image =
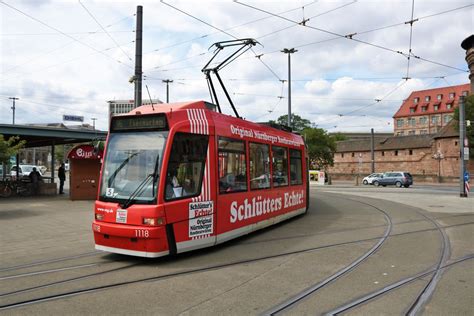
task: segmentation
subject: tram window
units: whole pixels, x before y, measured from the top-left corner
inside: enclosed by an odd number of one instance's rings
[[[288,185],[288,158],[287,149],[283,147],[272,146],[272,150],[273,164],[272,163],[273,171],[273,183],[274,187],[283,186]]]
[[[269,150],[269,146],[264,144],[250,143],[249,146],[249,158],[250,166],[249,164],[250,176],[250,185],[251,189],[261,189],[270,187],[270,181]]]
[[[245,191],[247,190],[246,157],[245,148],[245,142],[221,137],[219,139],[218,157],[219,167],[218,165],[219,187],[219,192],[222,193]]]
[[[165,192],[165,199],[168,200],[196,196],[200,194],[208,145],[208,136],[183,133],[176,133],[173,142],[169,161],[168,165]]]
[[[290,181],[291,185],[299,185],[303,183],[302,174],[302,160],[301,151],[298,150],[290,149]]]

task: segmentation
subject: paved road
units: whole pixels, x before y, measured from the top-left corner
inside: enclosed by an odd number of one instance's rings
[[[402,314],[412,309],[426,314],[447,315],[471,314],[474,309],[474,238],[473,233],[474,213],[472,209],[472,198],[462,200],[453,193],[421,193],[416,190],[333,187],[312,187],[312,205],[308,214],[219,246],[170,258],[148,260],[104,253],[94,251],[90,223],[92,219],[92,202],[82,201],[70,202],[63,197],[0,200],[1,261],[0,266],[0,307],[6,315],[96,314],[233,315],[271,313],[283,307],[282,314],[296,315],[334,312],[363,298],[369,299],[365,304],[349,307],[348,314]],[[419,204],[443,206],[422,208],[412,202],[419,199]],[[402,284],[376,297],[377,291],[389,289],[398,283]],[[426,288],[425,299],[416,300]]]

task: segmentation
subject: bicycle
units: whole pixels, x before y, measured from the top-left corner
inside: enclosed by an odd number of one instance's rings
[[[13,192],[15,195],[24,196],[31,196],[32,194],[32,189],[30,183],[23,181],[18,180],[16,181],[12,181],[9,179],[4,179],[0,184],[0,196],[6,198],[12,196]]]
[[[9,197],[11,196],[13,192],[11,182],[7,177],[6,179],[2,180],[0,184],[0,197],[5,197],[3,198]]]
[[[23,196],[31,196],[33,192],[32,191],[31,183],[23,181],[18,181],[14,184],[13,188],[16,194],[16,195]]]

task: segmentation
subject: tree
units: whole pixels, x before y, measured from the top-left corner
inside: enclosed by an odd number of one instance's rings
[[[310,128],[312,123],[308,120],[303,118],[296,114],[292,114],[291,117],[291,127],[294,131],[299,132],[303,131],[306,128]],[[288,119],[288,115],[281,115],[276,121],[270,120],[270,123],[276,123],[278,124],[287,126]]]
[[[474,94],[472,94],[465,98],[465,117],[466,121],[468,120],[471,122],[471,126],[466,126],[466,135],[468,139],[469,145],[470,158],[474,158]],[[459,108],[457,107],[454,112],[454,119],[459,122]],[[459,124],[456,124],[456,130],[460,131],[459,130]]]
[[[3,135],[1,133],[0,135],[0,162],[1,166],[0,167],[3,168],[3,173],[5,176],[6,172],[5,167],[9,164],[10,160],[10,157],[16,155],[21,148],[23,147],[26,142],[24,140],[22,141],[18,141],[20,137],[16,136],[12,136],[7,140],[5,140]]]
[[[343,139],[343,136],[338,134],[333,135],[329,135],[324,129],[318,128],[305,128],[302,132],[302,134],[305,138],[308,150],[308,154],[311,164],[318,169],[324,170],[329,166],[333,166],[334,162],[333,156],[336,150],[336,141]]]

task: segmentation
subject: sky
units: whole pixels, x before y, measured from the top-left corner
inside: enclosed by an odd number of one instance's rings
[[[260,0],[170,1],[82,0],[78,1],[34,0],[0,0],[0,124],[12,124],[12,97],[16,97],[16,124],[61,123],[63,114],[84,116],[84,123],[91,123],[94,117],[97,129],[107,130],[108,122],[107,100],[133,99],[134,85],[128,81],[134,75],[136,12],[138,5],[143,5],[143,99],[148,99],[147,86],[152,98],[166,99],[166,84],[161,81],[170,78],[170,102],[193,100],[211,101],[205,77],[201,70],[213,55],[216,42],[247,38],[257,39],[257,44],[219,72],[241,117],[261,123],[288,113],[288,55],[280,51],[285,48],[294,48],[298,51],[291,55],[291,112],[311,121],[312,125],[334,132],[385,132],[393,132],[393,115],[412,91],[468,83],[468,69],[460,42],[474,32],[474,3],[470,1],[415,0],[273,1]],[[227,114],[233,113],[222,91],[218,89],[222,111]],[[239,47],[225,48],[214,60],[219,61]]]

